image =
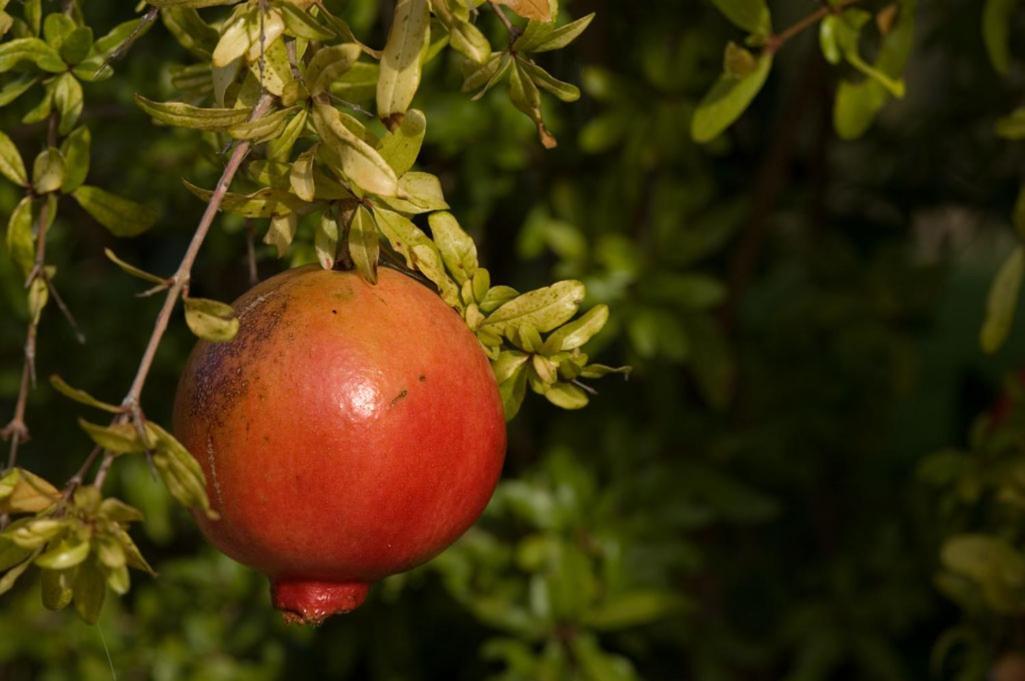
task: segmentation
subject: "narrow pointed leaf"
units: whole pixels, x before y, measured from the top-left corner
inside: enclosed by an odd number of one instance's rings
[[[428,41],[430,25],[427,0],[397,0],[392,24],[380,64],[380,73],[377,89],[377,107],[379,116],[384,118],[407,111],[419,85],[421,74],[421,54]]]
[[[158,220],[158,214],[154,209],[130,200],[117,196],[97,187],[82,185],[71,194],[85,211],[116,236],[125,237],[133,237],[146,231]]]

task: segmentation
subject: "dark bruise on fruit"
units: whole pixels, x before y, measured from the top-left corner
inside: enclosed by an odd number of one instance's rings
[[[506,434],[501,402],[488,359],[461,317],[428,288],[398,272],[382,268],[377,285],[368,284],[351,272],[324,271],[315,267],[292,270],[261,284],[235,302],[241,327],[234,341],[220,345],[199,341],[183,373],[175,403],[174,431],[207,473],[208,491],[221,520],[214,523],[197,515],[198,524],[219,549],[271,577],[274,605],[295,620],[312,623],[359,606],[372,582],[419,565],[443,550],[474,522],[490,498],[503,464]]]
[[[240,362],[260,351],[262,345],[266,344],[276,329],[288,307],[288,300],[270,293],[257,296],[238,310],[238,302],[236,306],[240,321],[239,330],[232,342],[211,344],[206,352],[202,354],[195,369],[197,379],[188,402],[190,416],[195,417],[206,410],[216,417],[230,410],[234,402],[248,391],[249,383],[243,374]]]

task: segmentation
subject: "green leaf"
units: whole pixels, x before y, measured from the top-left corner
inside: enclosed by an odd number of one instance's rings
[[[404,115],[399,125],[383,137],[378,147],[378,151],[400,178],[412,168],[420,152],[426,131],[427,122],[426,117],[420,110],[410,109]]]
[[[530,61],[517,58],[519,66],[539,88],[547,91],[564,102],[574,102],[579,100],[581,94],[579,88],[572,84],[561,81],[555,78],[542,68]]]
[[[475,101],[483,97],[485,93],[501,81],[504,76],[509,72],[514,60],[508,52],[494,53],[485,63],[470,73],[465,79],[461,87],[462,93],[476,92],[472,98]]]
[[[260,44],[260,23],[257,18],[257,11],[249,11],[249,7],[241,6],[222,24],[220,37],[211,55],[211,63],[214,68],[222,68],[237,60],[244,59],[254,43]],[[266,24],[262,24],[265,32]]]
[[[33,35],[39,35],[40,31],[42,14],[42,0],[25,0],[24,5],[24,14],[25,20],[30,28]]]
[[[437,286],[443,300],[450,305],[458,308],[460,304],[458,288],[446,272],[442,258],[435,243],[429,238],[407,218],[398,213],[376,205],[373,210],[375,220],[380,231],[389,242],[392,248],[406,259],[407,266],[421,272]]]
[[[524,366],[530,358],[529,354],[515,350],[505,350],[500,352],[497,358],[493,361],[492,366],[496,381],[501,384],[514,377],[518,369]]]
[[[97,425],[80,418],[78,422],[80,427],[87,433],[94,442],[105,450],[113,454],[141,453],[147,449],[135,427],[130,423],[116,423],[106,426]]]
[[[428,220],[434,240],[446,266],[456,283],[461,285],[473,277],[479,266],[476,246],[472,238],[463,230],[454,216],[447,212],[435,212],[430,215]]]
[[[82,62],[89,54],[93,47],[93,34],[92,29],[86,26],[78,26],[68,35],[64,39],[59,48],[59,53],[64,62],[69,65],[76,65]]]
[[[398,194],[404,198],[392,197],[382,197],[383,202],[390,208],[403,213],[415,214],[446,209],[449,207],[444,197],[439,178],[428,173],[411,171],[406,173],[398,180]]]
[[[10,137],[0,130],[0,173],[12,182],[23,187],[28,187],[28,178],[26,168],[19,152]]]
[[[15,471],[14,486],[0,500],[0,513],[36,513],[46,510],[60,498],[60,492],[53,485],[43,478],[25,469],[17,468],[8,472],[8,476]],[[12,480],[7,479],[8,486]],[[43,541],[49,538],[44,536]]]
[[[78,541],[62,540],[54,546],[35,559],[35,564],[42,568],[50,570],[65,570],[76,566],[83,562],[90,554],[91,544],[87,541]]]
[[[68,522],[51,518],[26,518],[23,524],[17,523],[12,524],[5,533],[12,541],[23,548],[35,551],[66,530]]]
[[[510,99],[514,106],[528,116],[534,122],[538,132],[539,140],[546,149],[551,149],[557,146],[557,141],[545,125],[540,105],[540,93],[536,84],[530,74],[524,69],[522,60],[516,59],[510,72],[509,91]]]
[[[452,48],[473,63],[478,64],[484,63],[492,54],[491,44],[485,35],[470,21],[452,17],[451,21],[442,20],[449,32],[449,39]],[[432,3],[433,8],[437,11],[437,3]]]
[[[393,169],[371,145],[358,137],[345,126],[338,111],[330,105],[316,104],[314,111],[314,124],[324,144],[339,156],[342,167],[341,171],[360,188],[368,192],[384,196],[395,196],[398,191],[398,177]]]
[[[738,78],[742,78],[749,75],[758,69],[758,65],[757,58],[748,50],[731,41],[727,43],[724,53],[723,64],[723,70],[726,75],[732,76]]]
[[[564,409],[571,410],[581,409],[587,405],[589,401],[587,393],[577,386],[568,383],[558,382],[551,386],[543,393],[547,400],[556,406]]]
[[[287,252],[295,236],[298,226],[298,215],[294,213],[290,212],[284,215],[273,215],[268,229],[263,239],[263,243],[274,246],[278,257],[283,257]]]
[[[430,22],[427,0],[396,0],[393,20],[380,62],[380,74],[377,87],[377,108],[379,117],[384,118],[407,110],[419,86],[421,75],[421,55],[429,42]]]
[[[15,100],[39,82],[40,78],[29,74],[22,74],[17,77],[0,86],[0,107],[5,106]]]
[[[125,565],[121,565],[113,568],[107,568],[107,574],[106,583],[108,587],[118,595],[124,595],[130,590],[130,577],[128,569]]]
[[[827,17],[820,22],[819,29],[819,37],[820,49],[825,59],[830,63],[836,65],[840,63],[843,58],[843,51],[841,47],[841,39],[840,34],[845,30],[845,26],[838,15],[833,14]]]
[[[235,139],[251,141],[255,143],[261,143],[280,136],[284,131],[286,126],[302,107],[294,106],[285,109],[281,109],[253,120],[247,120],[230,128],[228,132]]]
[[[96,553],[100,563],[106,568],[111,570],[115,570],[125,566],[126,562],[126,555],[124,549],[118,541],[113,537],[109,535],[102,535],[97,538]]]
[[[762,36],[768,36],[772,31],[771,16],[765,0],[712,0],[713,4],[722,12],[731,23],[753,35]]]
[[[511,287],[502,285],[490,288],[486,293],[479,301],[481,310],[486,313],[492,312],[500,306],[511,300],[519,295],[518,291]]]
[[[562,26],[556,27],[549,22],[530,21],[526,28],[513,44],[513,49],[521,53],[540,53],[564,48],[578,38],[587,28],[596,16],[594,12]]]
[[[32,560],[25,560],[7,571],[0,579],[0,595],[4,594],[12,588],[20,577],[32,564]]]
[[[203,20],[194,8],[169,8],[161,11],[161,18],[165,26],[178,42],[195,57],[205,61],[209,61],[220,37],[217,31]]]
[[[24,275],[28,276],[34,266],[35,254],[35,246],[32,231],[32,200],[27,196],[20,201],[12,212],[8,222],[6,237],[6,244],[8,252],[13,261],[20,267]]]
[[[1009,256],[999,270],[991,286],[987,300],[985,319],[980,332],[980,343],[984,352],[992,354],[1004,343],[1012,325],[1022,283],[1025,276],[1025,248],[1018,246]]]
[[[291,118],[278,137],[269,141],[266,148],[268,159],[285,161],[290,157],[293,148],[305,129],[308,118],[308,111],[304,108]]]
[[[314,166],[318,146],[314,146],[302,153],[292,165],[290,170],[289,181],[292,192],[304,201],[310,202],[314,200],[316,189],[314,174]]]
[[[551,354],[572,350],[581,347],[600,331],[608,321],[609,313],[607,305],[597,305],[575,321],[566,324],[558,329],[547,338],[542,348],[542,353]]]
[[[13,467],[0,475],[0,502],[9,498],[16,488],[20,479],[19,469]]]
[[[696,142],[709,142],[735,122],[747,108],[763,86],[773,63],[771,55],[763,54],[758,59],[757,68],[748,75],[740,78],[724,73],[698,105],[691,124],[691,135]]]
[[[512,375],[500,384],[499,389],[505,420],[510,421],[518,413],[526,393],[527,379],[528,372],[526,364],[522,364],[513,370]]]
[[[982,35],[993,67],[999,74],[1006,74],[1010,67],[1010,48],[1009,44],[1011,23],[1011,17],[1018,4],[1018,0],[986,0],[982,16]]]
[[[1016,140],[1025,139],[1025,107],[1017,109],[1010,114],[999,119],[995,122],[995,133],[999,136],[1007,139]]]
[[[0,74],[9,71],[22,62],[30,62],[43,71],[54,73],[59,73],[65,71],[67,67],[57,51],[38,38],[19,38],[0,44]]]
[[[356,210],[349,227],[348,244],[349,254],[361,277],[366,281],[372,284],[377,284],[377,267],[380,251],[379,233],[373,215],[361,204]]]
[[[585,287],[581,282],[572,280],[558,282],[554,285],[525,293],[503,304],[487,317],[481,326],[481,330],[487,330],[500,335],[507,335],[522,325],[530,325],[542,333],[549,332],[569,320],[577,311],[585,295]]]
[[[208,518],[216,520],[220,517],[210,506],[209,498],[206,491],[206,480],[202,468],[183,445],[168,432],[153,422],[146,422],[146,430],[157,443],[157,450],[152,459],[155,467],[174,498],[187,507],[202,510]]]
[[[119,414],[124,411],[122,407],[100,401],[82,390],[74,388],[69,385],[60,377],[55,374],[50,376],[50,382],[53,388],[63,395],[73,400],[82,404],[115,414]]]
[[[315,228],[314,246],[318,261],[323,269],[328,270],[332,269],[337,259],[339,235],[339,226],[336,218],[332,210],[326,210],[322,215]]]
[[[99,516],[118,523],[124,523],[135,522],[143,520],[143,514],[137,509],[116,498],[110,497],[103,499],[98,510]]]
[[[167,284],[165,279],[136,267],[119,258],[111,249],[105,247],[104,252],[107,258],[128,274],[136,277],[153,284]]]
[[[83,620],[90,624],[94,624],[98,621],[106,595],[106,578],[96,561],[91,560],[79,566],[75,576],[73,598],[76,611]]]
[[[282,14],[286,32],[290,35],[310,41],[329,41],[338,37],[337,33],[328,25],[306,11],[286,1],[274,3],[276,7]]]
[[[350,102],[368,102],[374,99],[379,75],[379,65],[375,64],[357,62],[331,83],[329,87],[331,94]]]
[[[72,583],[73,572],[69,572],[61,570],[49,570],[43,569],[40,577],[41,589],[41,597],[44,607],[52,611],[60,611],[70,604],[73,596]]]
[[[49,298],[49,291],[45,279],[41,277],[36,277],[31,281],[27,298],[29,314],[33,324],[38,324],[43,310],[48,302]]]
[[[315,53],[306,69],[304,78],[311,95],[316,96],[328,90],[341,77],[356,65],[362,51],[359,45],[354,43],[346,43],[341,45],[322,48]]]
[[[122,528],[117,528],[114,532],[115,536],[121,544],[126,556],[126,564],[132,568],[142,570],[151,575],[157,575],[153,569],[144,558],[128,534]]]
[[[16,565],[23,563],[31,556],[32,551],[21,547],[6,538],[0,537],[0,572],[5,571]]]
[[[690,605],[680,596],[671,592],[645,590],[625,592],[612,597],[598,606],[591,608],[584,617],[585,626],[602,631],[614,631],[651,623],[680,612]]]
[[[216,343],[232,341],[239,329],[239,320],[233,308],[228,304],[213,300],[201,298],[188,297],[184,299],[185,316],[187,324],[195,335],[205,340]]]
[[[168,8],[204,8],[218,6],[232,5],[237,4],[240,0],[147,0],[147,4],[161,9]]]
[[[64,177],[61,187],[62,192],[68,194],[72,193],[82,185],[87,177],[90,166],[91,142],[91,133],[88,127],[81,126],[70,133],[62,143],[60,151],[64,158],[65,168]]]
[[[154,209],[124,198],[117,196],[97,187],[82,185],[72,193],[73,197],[86,212],[116,236],[123,237],[132,237],[147,231],[156,221],[159,216]]]
[[[265,188],[250,194],[238,194],[229,192],[225,195],[221,205],[221,211],[235,214],[249,218],[267,218],[279,215],[284,215],[304,208],[306,204],[288,192],[269,188]],[[184,180],[185,187],[202,200],[208,202],[213,192],[196,186]],[[291,238],[285,245],[286,250]],[[272,242],[265,240],[268,244]]]
[[[182,102],[156,102],[136,94],[135,101],[140,108],[158,122],[177,127],[224,132],[245,122],[250,118],[251,110],[244,108],[206,108],[193,106]]]
[[[834,126],[841,139],[851,140],[856,139],[865,133],[878,113],[886,103],[886,92],[877,82],[869,80],[856,83],[841,81],[837,89],[833,115]]]
[[[37,155],[33,165],[33,175],[32,184],[37,194],[44,194],[59,190],[64,180],[65,165],[63,157],[58,149],[51,147],[44,150]]]

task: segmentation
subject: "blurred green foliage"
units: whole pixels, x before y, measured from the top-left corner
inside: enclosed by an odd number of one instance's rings
[[[264,579],[215,553],[140,460],[114,468],[111,491],[146,513],[137,539],[160,577],[143,577],[125,599],[109,599],[97,627],[43,609],[31,580],[0,602],[0,678],[11,679],[253,679],[291,678],[654,681],[982,678],[1002,655],[1025,648],[1020,626],[1025,579],[1020,385],[1001,377],[1022,365],[1020,327],[994,358],[981,357],[977,343],[989,280],[1013,246],[1010,227],[1025,147],[996,137],[993,124],[1021,98],[1021,73],[1002,79],[991,67],[1008,62],[973,0],[921,3],[905,98],[882,109],[879,120],[859,141],[838,140],[833,125],[836,74],[824,66],[816,36],[804,35],[779,53],[763,90],[730,132],[701,147],[689,139],[689,120],[721,68],[723,47],[737,32],[711,4],[693,0],[641,3],[576,0],[566,9],[598,16],[575,48],[540,61],[561,77],[582,84],[584,100],[573,108],[545,99],[545,119],[562,144],[548,153],[536,143],[534,125],[495,91],[474,104],[458,93],[462,74],[448,59],[431,62],[418,103],[430,120],[422,166],[443,178],[446,196],[481,245],[481,261],[499,278],[522,288],[545,284],[553,275],[585,280],[592,303],[609,303],[615,314],[592,349],[636,368],[628,382],[607,379],[587,410],[565,414],[530,402],[512,425],[505,479],[479,526],[431,564],[381,584],[363,608],[314,630],[286,627],[271,608]],[[80,318],[89,343],[81,347],[56,313],[48,312],[41,332],[39,366],[109,400],[128,385],[157,308],[102,256],[106,245],[150,272],[172,272],[203,207],[180,181],[212,187],[223,161],[198,133],[153,127],[132,102],[133,93],[168,100],[172,68],[188,55],[157,25],[118,67],[119,77],[90,86],[85,116],[93,132],[92,182],[153,206],[162,215],[153,231],[136,240],[114,239],[74,205],[61,213],[50,244],[69,305]],[[73,407],[42,384],[32,393],[27,416],[34,436],[22,459],[54,481],[70,477],[86,454]],[[230,300],[247,288],[243,221],[224,218],[209,240],[194,274],[194,293]],[[0,257],[0,413],[7,414],[17,392],[26,311],[20,273]],[[159,352],[145,396],[149,416],[166,423],[177,372],[193,340],[179,316]],[[343,11],[357,33],[380,45],[383,2],[348,0]],[[36,152],[42,126],[20,124],[28,102],[3,112],[0,127],[25,148]],[[87,1],[89,23],[106,29],[127,18],[126,5]],[[812,2],[771,2],[777,28],[805,16]],[[1011,398],[1003,422],[971,424],[1006,389]],[[1,183],[0,215],[13,210],[20,193]],[[280,268],[268,248],[259,264],[263,277]],[[314,258],[309,247],[296,249],[296,262]]]

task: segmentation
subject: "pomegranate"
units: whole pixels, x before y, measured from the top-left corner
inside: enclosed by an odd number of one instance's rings
[[[399,272],[383,268],[375,286],[351,272],[325,271],[314,266],[287,271],[253,288],[233,304],[241,322],[237,336],[230,343],[197,342],[179,383],[174,410],[175,434],[202,464],[216,521],[197,513],[197,522],[210,541],[227,555],[270,576],[273,603],[289,620],[313,623],[360,606],[372,582],[426,562],[453,542],[478,518],[496,486],[504,458],[506,434],[500,396],[488,359],[461,318],[428,288]]]

